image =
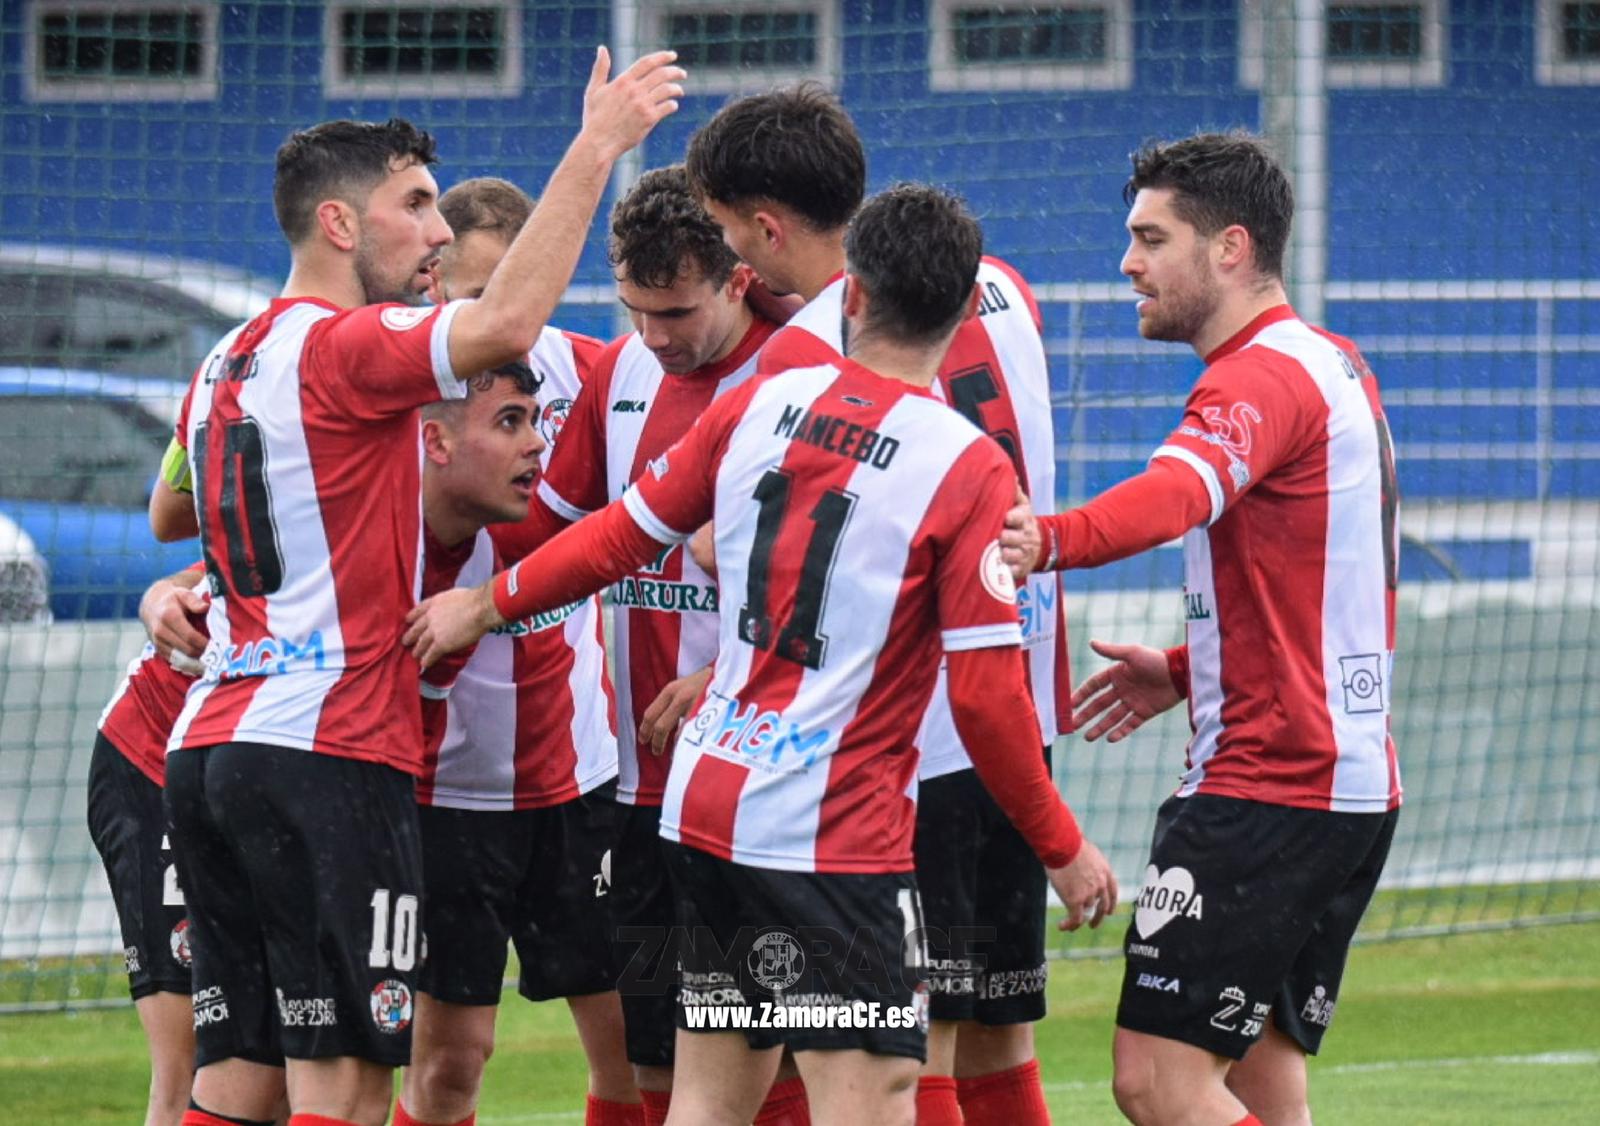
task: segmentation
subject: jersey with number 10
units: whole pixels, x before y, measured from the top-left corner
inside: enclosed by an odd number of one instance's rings
[[[261,315],[225,337],[202,364],[186,398],[178,426],[194,471],[202,547],[212,596],[204,677],[191,689],[168,749],[249,741],[377,762],[416,774],[422,747],[417,663],[400,644],[405,613],[416,600],[421,541],[420,452],[415,407],[466,392],[450,367],[447,332],[459,303],[427,309],[388,304],[347,310],[313,299],[278,299]]]
[[[915,816],[916,728],[933,692],[941,652],[1021,644],[1014,586],[1000,557],[998,534],[1015,489],[1014,470],[995,442],[922,390],[843,360],[746,384],[714,404],[683,440],[651,465],[622,501],[638,525],[660,542],[680,542],[713,515],[722,600],[715,670],[706,694],[677,741],[662,808],[662,836],[748,866],[797,871],[868,873],[909,871]]]
[[[1039,511],[1053,511],[1055,500],[1055,443],[1047,362],[1041,337],[1041,317],[1030,287],[1016,271],[999,259],[985,257],[979,269],[979,312],[959,327],[943,362],[933,392],[994,439],[1013,462],[1016,477]],[[1034,575],[1017,591],[1029,680],[1045,746],[1070,729],[1067,636],[1060,576],[1053,571]],[[758,369],[764,373],[810,364],[832,362],[843,350],[843,278],[836,279],[792,318],[762,351]],[[919,777],[933,778],[971,767],[951,717],[943,670],[917,741],[922,755]]]

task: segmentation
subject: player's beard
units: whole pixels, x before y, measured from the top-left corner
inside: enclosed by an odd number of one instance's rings
[[[1156,296],[1154,309],[1140,317],[1139,330],[1143,338],[1160,341],[1189,343],[1199,337],[1221,302],[1220,288],[1211,273],[1207,250],[1203,245],[1196,249],[1188,278],[1182,282],[1161,287]]]
[[[397,302],[415,306],[426,304],[426,290],[417,290],[416,285],[420,270],[436,256],[431,253],[401,277],[395,277],[392,270],[385,270],[380,256],[367,232],[363,230],[355,248],[354,268],[367,304]]]

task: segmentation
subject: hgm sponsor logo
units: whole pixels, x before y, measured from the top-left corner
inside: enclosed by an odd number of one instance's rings
[[[756,703],[741,705],[736,699],[710,691],[700,709],[685,728],[683,738],[690,744],[739,756],[755,765],[770,769],[809,768],[832,739],[831,730],[803,731],[798,725],[786,720],[782,713],[763,709]]]
[[[328,662],[322,632],[318,630],[303,638],[286,638],[270,636],[242,644],[208,648],[205,657],[207,679],[214,680],[283,674],[289,671],[323,670]]]

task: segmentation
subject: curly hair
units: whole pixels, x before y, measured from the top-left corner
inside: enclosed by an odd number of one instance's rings
[[[723,240],[721,228],[707,214],[690,189],[683,165],[675,165],[646,172],[611,212],[608,254],[611,264],[632,284],[659,289],[673,285],[691,262],[698,266],[701,276],[718,289],[727,282],[739,260]]]
[[[959,323],[975,285],[983,249],[983,231],[960,197],[923,183],[899,183],[870,198],[852,221],[844,240],[848,267],[870,297],[868,326],[901,343],[922,344],[938,337]]]

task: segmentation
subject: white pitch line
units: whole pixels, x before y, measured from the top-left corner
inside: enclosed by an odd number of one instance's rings
[[[1573,1051],[1480,1057],[1459,1057],[1376,1062],[1338,1065],[1315,1069],[1311,1077],[1405,1070],[1421,1070],[1490,1065],[1539,1067],[1546,1066],[1591,1066],[1600,1064],[1600,1052]],[[513,1124],[576,1121],[583,1119],[581,1111],[551,1111],[516,1115],[498,1115],[478,1118],[482,1126],[509,1126]],[[1110,1085],[1108,1078],[1100,1080],[1082,1080],[1047,1082],[1042,1087],[1047,1092],[1065,1092],[1090,1090]]]

